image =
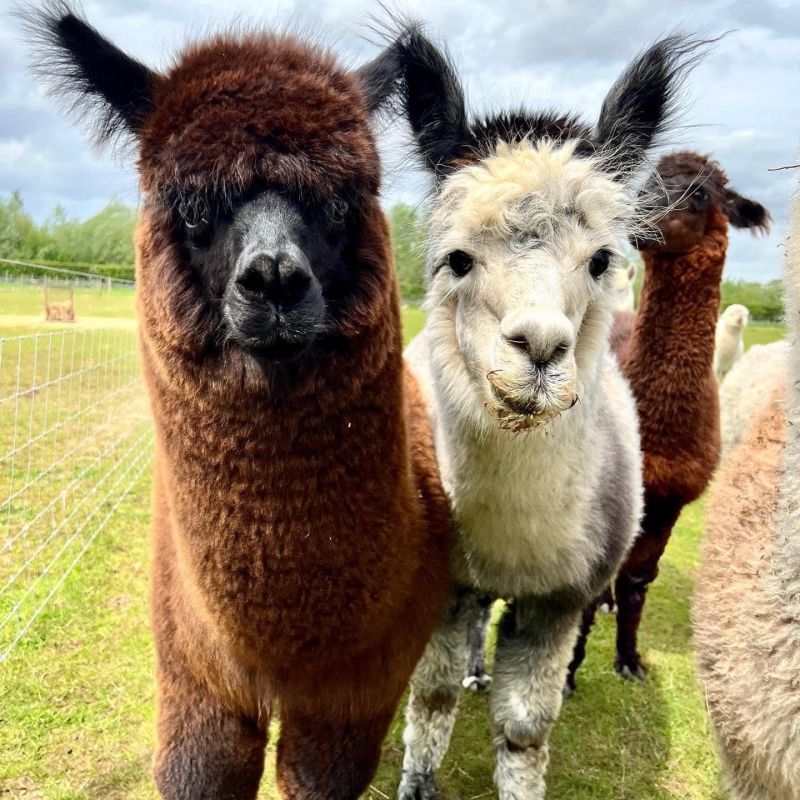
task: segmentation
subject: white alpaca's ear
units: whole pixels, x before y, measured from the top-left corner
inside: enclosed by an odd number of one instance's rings
[[[122,134],[138,134],[152,108],[153,89],[160,76],[119,49],[81,18],[66,0],[55,0],[45,4],[41,9],[22,9],[19,13],[32,49],[32,67],[35,74],[47,84],[51,94],[66,101],[70,111],[88,120],[95,142],[102,145]]]
[[[463,89],[455,69],[446,52],[435,45],[423,32],[419,24],[407,24],[404,29],[377,59],[366,67],[366,82],[362,76],[362,83],[367,86],[368,95],[380,98],[390,90],[394,91],[404,116],[408,119],[420,154],[426,167],[439,181],[454,168],[454,162],[464,155],[470,135]]]
[[[624,178],[640,166],[648,150],[655,146],[671,124],[679,104],[681,88],[689,72],[703,58],[710,42],[678,34],[674,34],[659,40],[638,56],[616,81],[604,100],[593,138],[603,158],[606,169]]]

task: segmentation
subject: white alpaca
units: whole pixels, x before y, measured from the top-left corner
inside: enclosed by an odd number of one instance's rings
[[[739,304],[732,304],[725,309],[717,322],[715,338],[714,369],[717,379],[721,382],[734,365],[744,355],[743,332],[749,321],[749,311],[746,306]]]
[[[637,271],[635,263],[630,263],[627,268],[617,269],[615,276],[615,290],[614,309],[618,311],[635,311],[635,298],[634,287]]]
[[[795,203],[786,259],[785,280],[787,315],[791,325],[787,378],[783,386],[774,381],[763,387],[761,409],[722,469],[709,502],[708,527],[693,609],[698,666],[722,761],[726,794],[733,800],[800,800],[800,339],[800,201]]]
[[[427,327],[406,353],[431,402],[442,477],[451,499],[458,536],[452,559],[455,590],[452,604],[414,673],[406,715],[405,752],[399,799],[428,800],[437,796],[434,775],[447,751],[466,662],[468,631],[483,612],[480,595],[502,596],[508,603],[499,628],[490,706],[496,758],[495,780],[501,800],[537,800],[544,797],[549,730],[558,716],[581,611],[598,594],[617,569],[637,531],[642,508],[641,459],[635,403],[606,342],[615,300],[615,274],[622,266],[620,243],[628,237],[636,210],[629,179],[661,128],[690,45],[676,36],[658,43],[636,61],[611,90],[594,131],[572,117],[504,115],[469,126],[459,83],[448,61],[420,33],[396,44],[404,75],[406,110],[421,153],[437,181],[427,255]]]
[[[788,356],[788,341],[781,340],[765,345],[755,345],[748,350],[725,377],[720,387],[721,463],[725,461],[736,445],[740,442],[745,431],[773,396],[775,387],[785,385]]]

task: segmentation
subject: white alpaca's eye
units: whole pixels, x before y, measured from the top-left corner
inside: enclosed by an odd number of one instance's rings
[[[453,274],[458,277],[462,277],[469,273],[474,265],[474,258],[467,253],[461,250],[455,250],[448,255],[447,262]]]
[[[605,249],[601,249],[594,254],[590,260],[589,265],[589,270],[590,274],[594,279],[598,279],[608,268],[610,264],[611,255],[609,251]]]

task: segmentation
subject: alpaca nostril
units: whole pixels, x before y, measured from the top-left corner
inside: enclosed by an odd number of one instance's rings
[[[549,366],[559,363],[570,352],[570,344],[566,341],[560,341],[551,347],[544,346],[540,347],[532,344],[530,340],[521,335],[513,336],[503,335],[502,337],[506,344],[528,357],[534,366],[539,369],[543,369]]]
[[[503,339],[507,344],[525,354],[530,355],[530,345],[527,339],[521,336],[514,337],[503,335]]]
[[[570,351],[570,347],[568,343],[564,342],[559,342],[553,349],[548,360],[551,364],[557,363],[567,356]]]
[[[247,267],[240,276],[237,277],[235,282],[240,291],[247,296],[254,296],[262,299],[268,290],[268,282],[263,272],[257,268],[253,267]]]
[[[311,277],[310,273],[303,269],[293,265],[286,267],[282,265],[280,271],[281,295],[281,300],[286,304],[294,304],[303,298],[307,293],[311,283]]]

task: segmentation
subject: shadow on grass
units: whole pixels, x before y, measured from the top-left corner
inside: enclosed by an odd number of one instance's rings
[[[581,676],[578,692],[565,703],[561,717],[551,737],[551,761],[548,780],[549,798],[598,798],[620,800],[640,800],[663,797],[663,777],[668,765],[670,749],[670,722],[664,699],[661,677],[656,669],[651,672],[645,682],[633,684],[618,677],[610,664],[594,665]]]

